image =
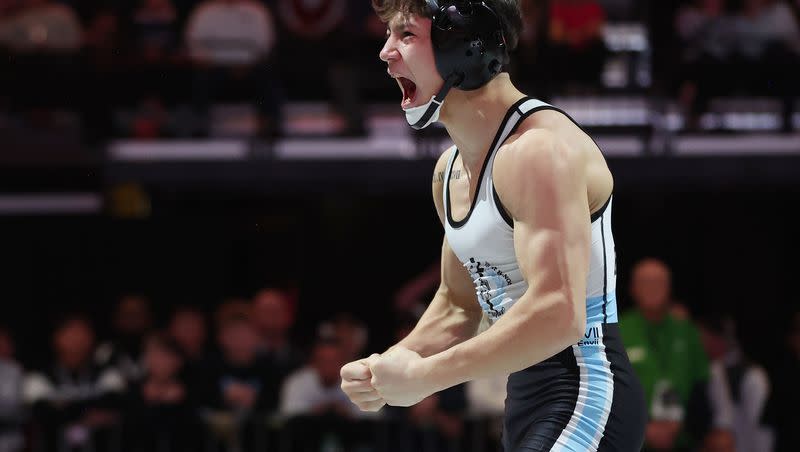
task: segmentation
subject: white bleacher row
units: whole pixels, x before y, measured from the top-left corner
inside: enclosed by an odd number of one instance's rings
[[[8,194],[0,193],[0,216],[32,216],[66,214],[72,215],[83,214],[97,214],[103,209],[103,197],[100,193],[86,192],[65,193],[61,192],[40,192],[38,193],[18,193]]]
[[[723,155],[800,153],[800,107],[792,117],[795,134],[780,133],[782,122],[781,102],[773,99],[753,98],[718,99],[711,102],[709,111],[700,118],[700,128],[707,132],[722,131],[727,134],[695,133],[684,137],[684,116],[674,104],[657,111],[650,100],[641,96],[558,98],[552,101],[585,127],[603,130],[592,134],[608,156],[632,156],[664,153],[678,155]],[[361,138],[332,138],[343,120],[326,105],[317,104],[292,104],[287,109],[287,138],[275,142],[270,155],[279,159],[409,159],[428,157],[450,146],[443,133],[438,133],[439,138],[426,138],[423,152],[419,139],[406,124],[397,105],[375,105],[367,109],[368,136]],[[154,141],[118,140],[109,145],[109,157],[115,161],[204,160],[244,160],[252,156],[250,140],[226,137],[225,123],[233,123],[228,137],[243,132],[238,119],[220,117],[212,140],[158,140]],[[652,130],[653,134],[635,133],[637,129]]]

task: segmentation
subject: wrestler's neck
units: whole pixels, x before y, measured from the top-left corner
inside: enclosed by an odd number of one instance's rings
[[[461,156],[468,171],[479,171],[482,166],[494,138],[496,131],[510,107],[525,96],[512,83],[508,74],[504,73],[496,77],[484,87],[473,91],[451,90],[447,96],[441,110],[440,120],[444,125],[454,143],[458,148]]]

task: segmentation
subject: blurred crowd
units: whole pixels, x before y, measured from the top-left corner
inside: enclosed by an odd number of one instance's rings
[[[229,102],[251,105],[255,119],[249,130],[267,139],[283,133],[286,101],[323,100],[331,104],[342,119],[341,135],[364,135],[363,104],[391,100],[397,94],[376,57],[386,30],[371,11],[370,0],[0,0],[0,111],[25,112],[37,126],[54,120],[45,107],[79,111],[86,141],[96,143],[115,135],[144,138],[179,136],[205,136],[214,132],[213,105]],[[701,112],[710,96],[740,93],[793,96],[800,49],[796,0],[690,0],[666,3],[668,17],[661,14],[662,2],[636,2],[632,0],[521,0],[525,26],[511,71],[517,83],[534,95],[547,99],[554,94],[602,92],[604,66],[610,53],[604,31],[608,23],[642,23],[656,48],[639,50],[654,54],[659,73],[653,74],[658,89],[664,88],[690,112]]]
[[[778,0],[694,0],[678,9],[675,20],[675,33],[680,43],[676,60],[681,73],[677,78],[678,96],[685,109],[695,115],[706,110],[710,98],[729,94],[744,93],[779,97],[787,100],[785,108],[792,108],[791,102],[798,93],[796,82],[800,77],[800,27],[797,22],[800,15],[800,1],[789,2]]]
[[[499,451],[506,376],[476,381],[445,390],[410,408],[386,407],[378,413],[361,413],[340,390],[340,366],[391,344],[370,344],[370,330],[393,328],[392,340],[401,340],[413,327],[419,315],[418,302],[436,285],[435,266],[401,288],[385,322],[370,325],[344,311],[317,325],[314,336],[298,342],[296,333],[298,299],[292,293],[272,288],[262,289],[249,299],[227,299],[209,313],[192,305],[172,306],[166,317],[158,321],[147,298],[128,294],[117,301],[111,319],[98,319],[111,326],[109,334],[98,338],[97,319],[76,311],[62,315],[40,333],[49,335],[49,349],[18,362],[12,328],[0,328],[0,452],[38,451],[242,451],[275,449],[291,451]],[[703,315],[692,317],[686,307],[671,296],[671,270],[660,260],[649,258],[638,262],[631,272],[629,293],[634,304],[619,320],[628,355],[644,387],[648,402],[647,451],[721,452],[785,452],[796,450],[800,420],[796,407],[800,399],[800,311],[779,327],[786,327],[783,359],[779,368],[768,370],[748,355],[732,315],[707,309]]]
[[[71,312],[60,316],[43,334],[50,334],[50,350],[20,364],[15,357],[14,335],[8,327],[0,330],[0,451],[181,451],[220,450],[231,451],[280,449],[303,451],[379,450],[449,450],[466,444],[462,437],[469,398],[476,413],[502,414],[502,391],[478,388],[470,398],[462,386],[439,393],[410,409],[389,408],[378,414],[361,412],[340,389],[340,368],[347,362],[366,356],[369,328],[349,313],[339,313],[318,326],[314,339],[299,342],[291,335],[296,319],[296,298],[286,291],[263,288],[250,299],[226,299],[210,313],[193,306],[174,306],[166,319],[157,322],[148,298],[128,294],[117,302],[111,320],[112,334],[98,339],[96,320],[87,313]],[[397,339],[408,333],[415,319],[400,315],[395,325]]]

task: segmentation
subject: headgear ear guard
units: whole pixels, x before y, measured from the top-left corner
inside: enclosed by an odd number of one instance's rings
[[[432,16],[431,36],[437,69],[444,80],[454,75],[458,77],[453,86],[463,90],[475,90],[485,85],[496,76],[509,61],[508,52],[500,18],[484,0],[427,0]]]
[[[426,0],[432,18],[431,37],[437,70],[445,82],[438,94],[429,102],[423,115],[411,125],[416,129],[422,129],[434,121],[449,90],[454,87],[464,90],[475,90],[484,86],[498,74],[509,61],[508,51],[500,19],[493,9],[483,0]]]

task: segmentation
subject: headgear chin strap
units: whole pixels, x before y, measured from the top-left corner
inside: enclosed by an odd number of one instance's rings
[[[420,130],[439,120],[440,111],[445,98],[452,87],[458,81],[459,77],[454,74],[446,79],[444,85],[436,95],[432,97],[428,103],[415,107],[404,109],[407,121],[415,130]]]

